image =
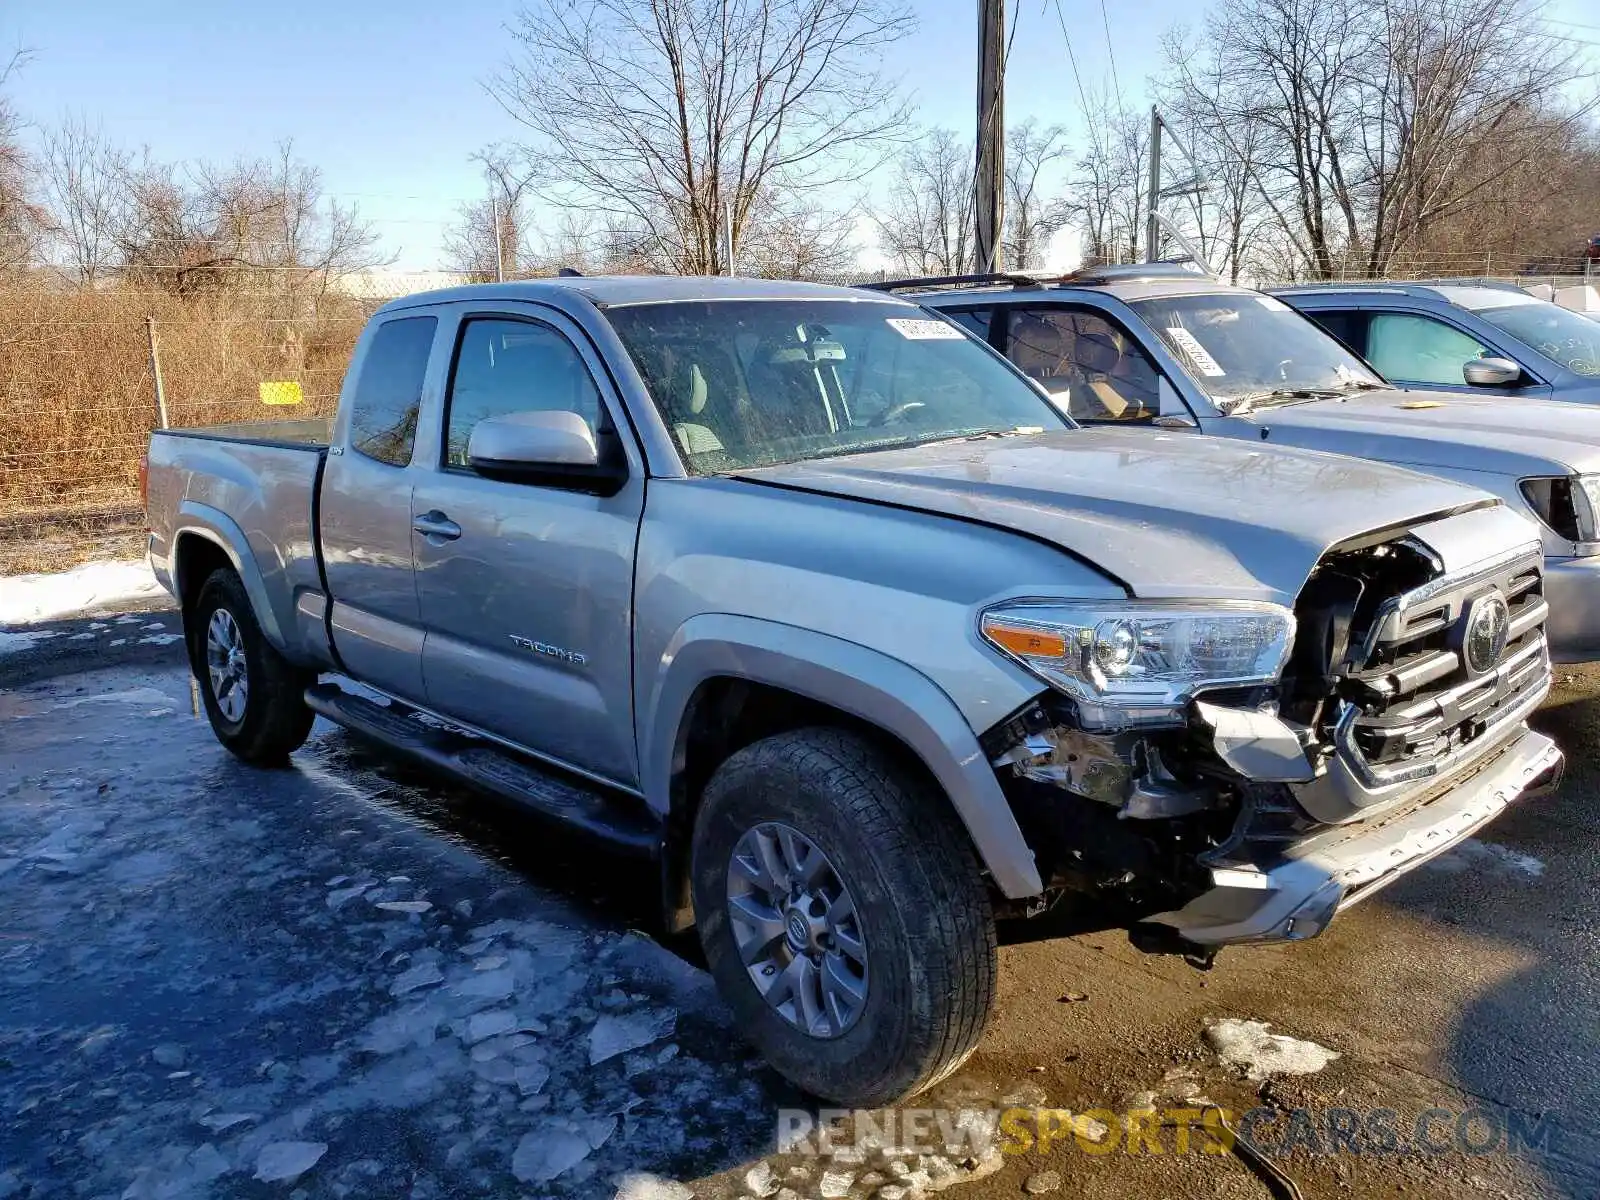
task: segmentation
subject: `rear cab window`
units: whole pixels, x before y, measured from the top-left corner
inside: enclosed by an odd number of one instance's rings
[[[424,382],[437,324],[434,316],[416,316],[388,320],[377,328],[361,362],[351,403],[348,437],[349,446],[364,457],[396,467],[408,466],[412,458]]]

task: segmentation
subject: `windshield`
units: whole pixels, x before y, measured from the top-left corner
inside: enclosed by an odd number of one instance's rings
[[[1225,293],[1151,298],[1132,302],[1131,306],[1153,328],[1201,388],[1228,411],[1385,385],[1381,380],[1331,336],[1276,298],[1252,293]]]
[[[1582,315],[1549,302],[1531,299],[1527,302],[1474,310],[1484,319],[1549,359],[1582,376],[1600,376],[1600,326]]]
[[[691,473],[705,474],[948,439],[1068,427],[1068,422],[1001,358],[951,324],[912,307],[885,302],[718,300],[613,306],[605,312],[635,362]]]

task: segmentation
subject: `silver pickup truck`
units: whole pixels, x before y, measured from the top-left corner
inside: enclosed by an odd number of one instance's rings
[[[316,714],[608,844],[659,871],[667,927],[697,927],[712,974],[745,1031],[778,1070],[814,1094],[869,1106],[918,1091],[952,1071],[976,1046],[995,991],[997,918],[1037,916],[1071,893],[1087,893],[1144,948],[1207,962],[1220,946],[1312,938],[1346,907],[1457,842],[1525,793],[1554,785],[1562,757],[1523,721],[1549,688],[1541,550],[1533,526],[1487,492],[1380,464],[1267,445],[1076,426],[997,353],[908,301],[841,289],[726,279],[576,278],[449,290],[387,304],[361,336],[331,429],[306,425],[160,431],[149,450],[150,560],[183,607],[189,656],[217,738],[246,761],[279,763],[305,739]]]

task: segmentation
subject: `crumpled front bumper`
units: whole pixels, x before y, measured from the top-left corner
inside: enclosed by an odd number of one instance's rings
[[[1537,784],[1540,792],[1553,788],[1559,779],[1563,756],[1551,739],[1524,727],[1503,752],[1481,765],[1443,793],[1416,805],[1401,805],[1367,821],[1329,827],[1286,849],[1276,863],[1259,870],[1213,869],[1213,886],[1181,908],[1146,919],[1170,928],[1185,941],[1201,947],[1309,939],[1324,930],[1336,914],[1465,839]]]
[[[1550,611],[1545,626],[1552,662],[1575,663],[1600,660],[1600,555],[1566,558],[1546,557],[1544,569],[1544,591]]]

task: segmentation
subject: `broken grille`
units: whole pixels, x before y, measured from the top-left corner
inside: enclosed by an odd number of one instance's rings
[[[1465,575],[1434,580],[1383,603],[1354,656],[1361,665],[1346,673],[1341,691],[1346,701],[1334,734],[1340,753],[1368,787],[1378,787],[1437,774],[1493,743],[1492,732],[1527,715],[1547,694],[1551,674],[1544,633],[1548,608],[1543,595],[1542,561],[1537,553],[1523,553]],[[1470,663],[1466,642],[1477,607],[1496,594],[1505,602],[1504,646],[1490,663]]]

